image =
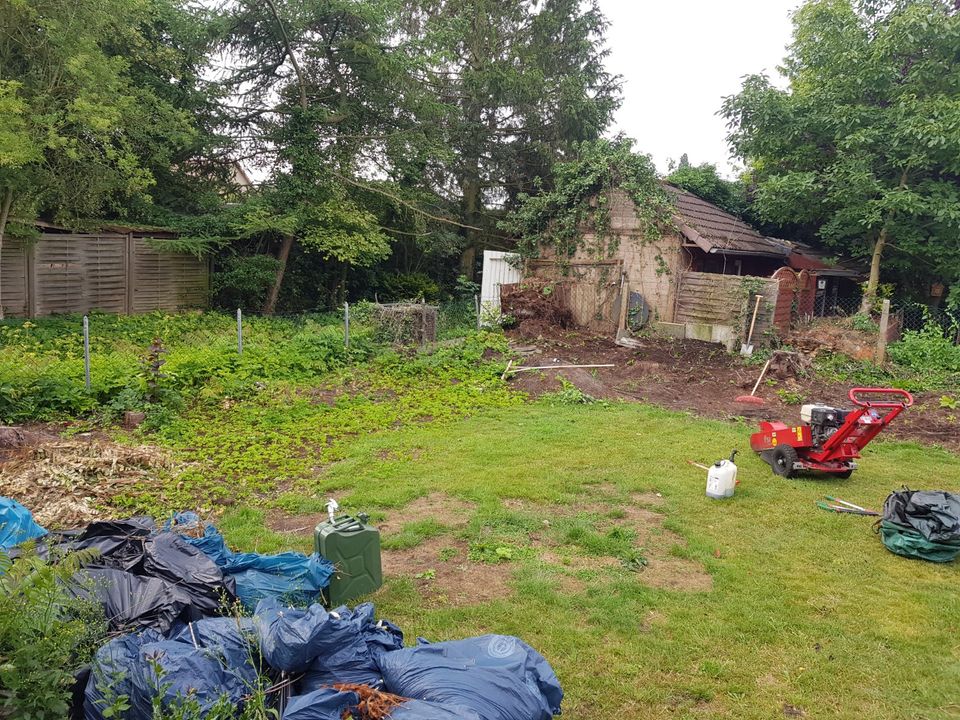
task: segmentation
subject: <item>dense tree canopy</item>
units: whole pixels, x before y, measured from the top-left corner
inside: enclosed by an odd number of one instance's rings
[[[575,144],[600,137],[619,104],[620,80],[605,70],[604,34],[608,24],[594,0],[584,3],[579,0],[431,0],[410,11],[431,63],[425,78],[449,111],[444,140],[454,151],[453,161],[440,167],[440,172],[429,178],[435,192],[457,206],[465,248],[461,271],[472,277],[476,250],[494,234],[499,210],[513,208],[519,195],[531,191],[537,178],[549,179],[552,164],[567,157]]]
[[[171,175],[174,163],[185,158],[183,150],[197,144],[197,121],[170,83],[188,93],[191,79],[183,78],[179,39],[167,31],[178,26],[181,7],[173,0],[76,0],[67,4],[56,0],[18,0],[0,5],[0,249],[11,218],[29,219],[43,214],[69,223],[109,214],[123,217],[136,202],[150,202],[155,170]],[[14,226],[20,232],[29,232],[27,226]]]
[[[720,176],[716,165],[709,163],[703,163],[697,166],[691,165],[684,154],[678,166],[671,171],[666,180],[673,185],[688,191],[732,214],[743,217],[747,209],[745,187],[742,182],[728,180]]]
[[[893,3],[858,0],[813,0],[796,11],[793,41],[784,65],[790,88],[781,91],[764,76],[748,77],[740,93],[725,100],[723,111],[730,123],[730,141],[736,152],[750,164],[756,186],[755,201],[760,214],[771,221],[810,224],[826,244],[872,260],[864,307],[872,302],[883,268],[893,277],[906,278],[921,267],[928,283],[933,278],[955,283],[960,277],[960,49],[960,16],[952,0],[899,0]]]

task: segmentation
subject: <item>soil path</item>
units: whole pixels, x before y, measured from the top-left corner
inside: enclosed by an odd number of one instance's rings
[[[547,370],[521,373],[511,378],[510,385],[535,397],[561,388],[560,377],[566,378],[587,394],[597,398],[642,401],[711,418],[726,419],[739,417],[799,422],[799,400],[849,408],[847,393],[850,386],[827,382],[818,377],[768,377],[756,392],[766,403],[756,407],[736,404],[734,398],[750,391],[762,367],[746,365],[739,356],[727,353],[720,345],[692,340],[641,339],[637,349],[618,346],[608,337],[558,329],[533,340],[511,333],[512,346],[523,356],[522,365],[596,364],[613,363],[613,368]],[[940,402],[943,393],[920,393],[915,396],[915,405],[895,421],[885,433],[887,437],[939,445],[960,453],[960,411],[941,407]]]

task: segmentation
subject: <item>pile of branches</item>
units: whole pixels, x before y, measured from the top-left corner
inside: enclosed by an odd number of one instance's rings
[[[512,318],[522,336],[527,337],[536,337],[543,334],[551,328],[569,328],[573,322],[572,313],[565,303],[566,289],[565,284],[534,278],[527,278],[520,283],[501,286],[501,312],[506,317]]]
[[[367,685],[351,684],[334,684],[334,689],[343,692],[356,692],[360,699],[359,704],[344,711],[343,720],[386,720],[395,708],[406,702],[408,698],[377,690]]]
[[[128,446],[85,439],[74,438],[22,449],[0,466],[0,495],[11,497],[30,508],[41,525],[52,528],[67,528],[83,526],[97,520],[112,517],[111,501],[119,494],[140,484],[154,480],[171,466],[169,459],[158,449],[147,446]]]

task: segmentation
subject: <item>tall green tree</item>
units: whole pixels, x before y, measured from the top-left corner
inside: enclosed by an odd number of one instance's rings
[[[344,0],[305,4],[294,0],[231,0],[222,5],[221,47],[231,62],[226,83],[236,105],[230,124],[244,139],[248,154],[256,156],[269,176],[262,192],[252,202],[243,232],[259,232],[275,239],[278,262],[275,282],[262,309],[270,314],[275,308],[292,248],[298,243],[341,267],[344,277],[348,268],[368,266],[389,254],[389,238],[364,205],[367,193],[378,192],[404,202],[399,190],[382,189],[374,180],[402,181],[411,176],[419,178],[440,143],[430,143],[436,102],[425,90],[416,69],[420,53],[398,23],[402,4],[395,0],[373,0],[363,3]]]
[[[174,0],[77,0],[68,3],[57,0],[11,0],[0,5],[0,250],[12,217],[29,221],[43,214],[67,222],[123,213],[125,203],[137,198],[149,201],[148,189],[155,183],[151,168],[168,165],[179,149],[194,142],[195,127],[189,113],[172,98],[143,82],[145,72],[135,73],[134,66],[162,45],[146,37],[143,29],[155,25],[159,13]]]
[[[608,72],[603,64],[608,52],[603,42],[608,23],[596,3],[571,0],[429,0],[416,6],[417,30],[432,62],[428,81],[451,112],[446,126],[448,143],[456,151],[453,162],[442,168],[433,188],[457,206],[465,246],[461,271],[472,277],[476,253],[486,235],[495,234],[496,210],[512,208],[520,194],[532,191],[537,177],[549,181],[552,164],[569,155],[576,144],[600,137],[619,104],[620,80]]]
[[[869,258],[871,267],[863,307],[871,307],[883,268],[926,267],[928,274],[950,280],[960,277],[960,158],[960,15],[953,0],[810,0],[795,13],[793,40],[783,67],[790,87],[778,90],[765,76],[747,77],[739,94],[725,99],[722,112],[730,123],[729,143],[750,164],[756,185],[755,203],[762,216],[774,222],[815,224],[823,241],[842,250]]]

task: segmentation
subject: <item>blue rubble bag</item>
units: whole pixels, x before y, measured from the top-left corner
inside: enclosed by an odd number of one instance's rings
[[[461,706],[475,713],[482,720],[547,720],[559,713],[563,694],[558,679],[549,664],[538,652],[516,637],[499,635],[487,635],[468,639],[433,644],[421,642],[420,646],[383,653],[378,659],[386,690],[394,694],[447,706]]]
[[[95,656],[85,693],[84,720],[103,720],[118,698],[124,696],[129,707],[122,715],[123,720],[150,720],[154,717],[153,702],[157,697],[163,709],[174,715],[187,701],[198,704],[201,715],[225,700],[239,709],[259,681],[256,657],[256,641],[252,634],[252,625],[248,619],[210,618],[176,627],[165,637],[154,629],[118,637],[103,646]]]
[[[306,671],[299,684],[299,692],[308,693],[337,683],[360,684],[378,688],[383,684],[377,661],[383,653],[403,647],[403,636],[398,627],[386,621],[375,622],[373,604],[365,603],[352,610],[344,607],[328,612],[319,603],[304,609],[287,607],[274,598],[265,598],[258,604],[254,620],[264,661],[275,670],[287,672]]]
[[[330,688],[323,688],[306,694],[292,697],[289,701],[282,715],[282,720],[341,720],[344,711],[357,705],[360,701],[358,694],[354,692],[343,692]]]
[[[13,499],[0,496],[0,551],[7,551],[25,542],[37,539],[47,534],[46,530],[35,522],[31,512],[25,507]]]

